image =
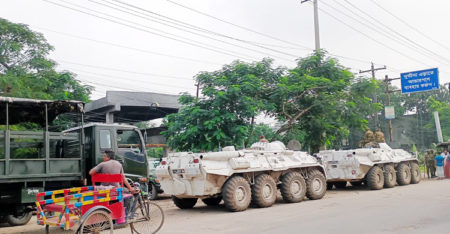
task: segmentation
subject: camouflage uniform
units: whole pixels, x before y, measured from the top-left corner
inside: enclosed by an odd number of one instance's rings
[[[374,135],[375,141],[378,143],[385,143],[385,138],[383,132],[382,133],[380,129],[377,129],[377,130]]]
[[[434,152],[433,150],[429,150],[425,156],[425,162],[427,173],[428,178],[433,177],[435,177],[436,170],[434,158],[435,158]]]
[[[364,138],[360,143],[359,146],[362,147],[378,147],[378,143],[375,140],[375,136],[373,132],[368,128],[366,128],[366,130]]]

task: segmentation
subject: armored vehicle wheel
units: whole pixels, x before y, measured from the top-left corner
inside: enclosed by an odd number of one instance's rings
[[[173,195],[172,199],[174,203],[178,208],[183,209],[190,209],[194,207],[197,202],[198,199],[196,198],[178,198],[174,196]]]
[[[410,184],[411,180],[411,171],[408,165],[404,163],[402,163],[398,165],[397,170],[397,183],[400,185],[406,185]]]
[[[219,205],[220,201],[221,203],[222,197],[220,196],[216,196],[218,197],[213,197],[202,199],[203,202],[208,206],[215,206]]]
[[[312,170],[308,172],[308,178],[306,181],[306,188],[307,186],[306,195],[307,197],[312,200],[320,199],[325,195],[326,191],[326,181],[325,177],[319,170],[315,169]]]
[[[330,182],[327,182],[327,190],[329,190],[333,189],[333,186],[334,184]]]
[[[289,172],[283,176],[281,180],[282,184],[280,189],[282,197],[285,202],[293,203],[300,202],[304,199],[306,192],[306,183],[303,177],[300,173],[296,172]]]
[[[411,163],[411,184],[415,184],[419,183],[421,178],[421,174],[420,169],[417,163]]]
[[[340,182],[334,182],[334,186],[339,189],[345,189],[347,185],[347,182],[345,181],[341,182],[343,181],[338,181]]]
[[[232,211],[242,211],[247,209],[251,201],[251,190],[249,182],[241,176],[234,176],[227,180],[223,187],[222,191],[222,195],[226,208]]]
[[[375,190],[379,190],[383,188],[384,182],[384,175],[382,169],[378,166],[373,166],[369,171],[367,175],[367,183],[370,189]]]
[[[10,224],[12,226],[18,226],[27,224],[32,217],[32,211],[31,211],[25,210],[27,211],[24,211],[20,214],[14,215],[16,214],[11,214],[6,216],[5,218],[6,222]]]
[[[252,199],[258,207],[263,208],[272,206],[275,203],[276,199],[277,191],[277,187],[275,181],[270,175],[266,174],[261,174],[261,175],[256,176],[254,185],[252,187]]]
[[[397,178],[396,177],[396,173],[394,167],[391,165],[385,165],[384,168],[384,187],[387,188],[391,188],[395,186]]]

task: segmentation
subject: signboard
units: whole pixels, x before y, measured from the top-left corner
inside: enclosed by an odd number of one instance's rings
[[[400,74],[401,78],[401,90],[403,94],[434,90],[439,89],[438,68],[429,69],[425,70],[409,72]]]
[[[394,106],[385,106],[385,119],[389,120],[390,119],[395,119],[395,113]]]

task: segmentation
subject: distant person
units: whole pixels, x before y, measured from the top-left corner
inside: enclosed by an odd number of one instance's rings
[[[442,178],[444,177],[444,167],[443,169],[444,161],[445,157],[442,155],[444,154],[439,152],[437,156],[435,158],[435,163],[437,175],[437,177]]]
[[[267,143],[270,142],[266,139],[264,135],[261,135],[260,138],[259,142]]]
[[[436,177],[436,173],[435,160],[434,150],[430,149],[431,150],[428,150],[425,156],[425,160],[426,170],[428,178],[432,178]]]

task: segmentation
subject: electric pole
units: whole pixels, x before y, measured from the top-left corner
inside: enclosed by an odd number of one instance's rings
[[[318,9],[318,0],[312,0],[313,4],[314,10],[314,20],[315,38],[315,51],[318,52],[320,51],[320,45],[319,30],[319,26]],[[301,3],[306,3],[304,2],[312,1],[310,0],[302,0]]]
[[[372,79],[376,80],[375,73],[375,71],[382,70],[386,69],[386,66],[378,68],[375,68],[373,62],[371,64],[371,69],[369,70],[363,70],[365,71],[360,70],[359,72],[360,74],[363,73],[371,72],[372,78]],[[375,116],[375,126],[377,127],[379,126],[378,115],[378,110]],[[374,98],[373,103],[378,103],[377,99],[376,88],[374,91]]]
[[[198,83],[194,86],[196,86],[196,98],[200,97],[199,96],[199,88],[200,84]]]

